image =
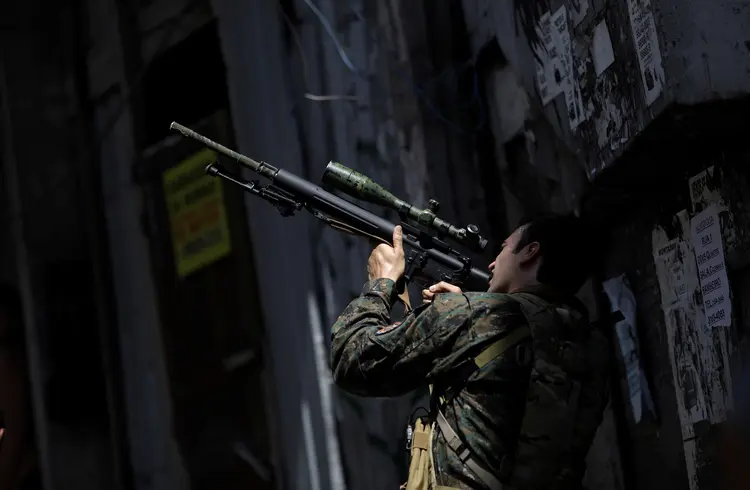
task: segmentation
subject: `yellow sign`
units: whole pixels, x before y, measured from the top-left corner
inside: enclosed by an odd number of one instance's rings
[[[169,217],[176,268],[178,276],[183,277],[227,255],[231,249],[229,230],[223,199],[222,184],[220,180],[205,173],[205,167],[215,160],[215,153],[209,149],[205,149],[166,171],[163,176],[163,186]]]

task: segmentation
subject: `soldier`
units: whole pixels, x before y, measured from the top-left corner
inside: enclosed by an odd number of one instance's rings
[[[487,292],[463,292],[454,285],[439,283],[422,292],[425,302],[399,322],[391,322],[390,311],[397,297],[396,285],[405,269],[401,227],[394,229],[393,246],[379,245],[370,256],[368,264],[369,281],[360,295],[349,304],[332,328],[332,367],[335,383],[345,390],[359,396],[392,397],[429,385],[431,394],[430,416],[415,421],[407,489],[580,489],[587,455],[607,401],[608,344],[603,335],[590,325],[584,305],[574,297],[589,275],[591,259],[585,228],[576,217],[551,216],[533,220],[517,228],[503,243],[501,251],[489,266],[491,277]]]

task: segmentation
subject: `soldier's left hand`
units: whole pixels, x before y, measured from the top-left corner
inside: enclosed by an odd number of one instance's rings
[[[368,275],[370,281],[380,278],[386,278],[397,282],[404,273],[405,267],[405,259],[402,241],[404,236],[401,225],[395,227],[393,234],[393,247],[386,244],[381,244],[376,247],[371,254],[368,261]]]
[[[438,283],[429,287],[429,288],[422,291],[423,303],[427,303],[431,302],[436,294],[443,293],[460,293],[462,292],[461,288],[452,284],[448,283],[444,281]]]

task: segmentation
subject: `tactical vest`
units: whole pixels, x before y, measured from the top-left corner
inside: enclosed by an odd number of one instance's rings
[[[524,293],[511,295],[520,305],[528,325],[513,330],[506,336],[487,347],[475,358],[472,368],[448,389],[440,393],[434,392],[431,384],[430,389],[432,410],[427,417],[417,419],[414,425],[410,445],[410,460],[408,482],[400,487],[406,490],[457,490],[452,487],[437,486],[432,444],[434,431],[438,430],[443,434],[448,446],[466,466],[490,490],[509,490],[492,471],[479,463],[443,415],[443,408],[464,386],[469,377],[493,360],[503,355],[510,349],[528,337],[532,338],[533,367],[537,363],[538,357],[535,353],[540,343],[559,341],[566,337],[563,332],[569,311],[560,309],[536,296]],[[557,437],[561,439],[558,443],[561,453],[567,449],[574,449],[573,435],[578,409],[578,401],[589,393],[581,393],[581,383],[577,381],[574,374],[570,379],[571,395],[569,399],[569,409],[559,417],[568,422],[566,431],[561,432]],[[564,361],[560,367],[567,373],[568,367]],[[578,365],[571,367],[571,371],[577,371]]]

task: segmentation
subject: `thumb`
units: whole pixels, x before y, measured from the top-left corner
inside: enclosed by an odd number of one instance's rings
[[[401,251],[402,249],[403,232],[402,227],[399,225],[394,228],[393,237],[393,246],[396,251]]]

